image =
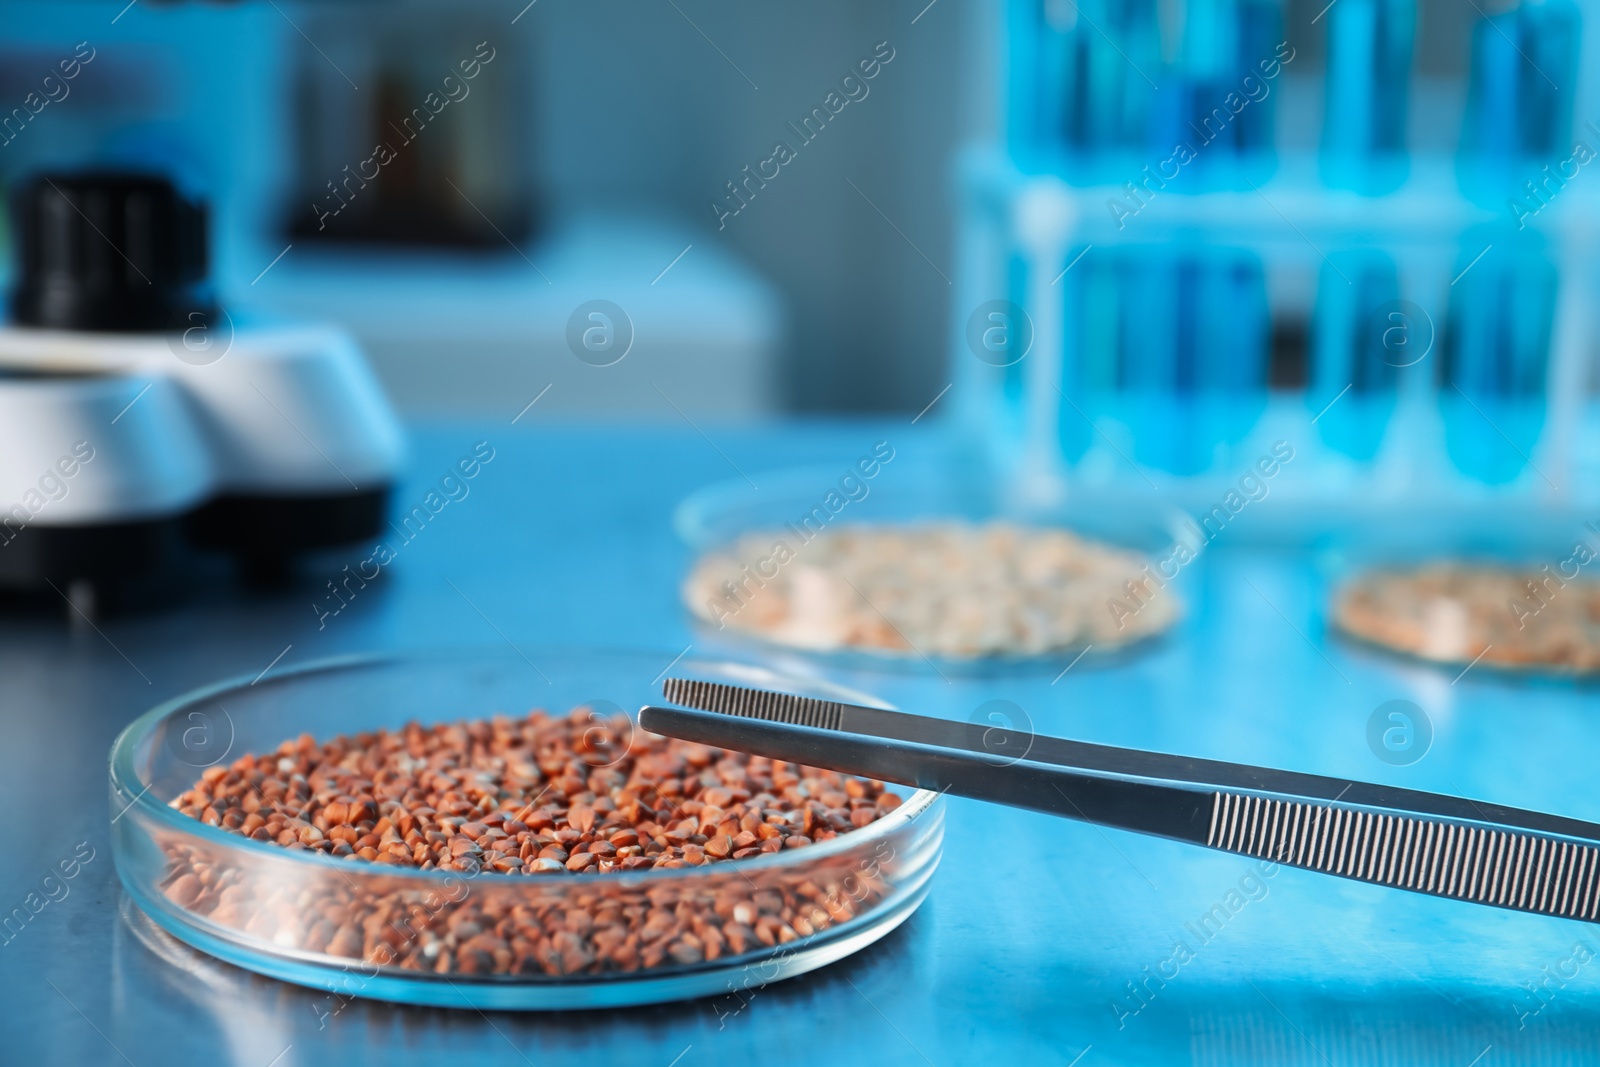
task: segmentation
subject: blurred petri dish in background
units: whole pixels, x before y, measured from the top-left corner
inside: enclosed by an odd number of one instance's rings
[[[686,605],[703,645],[741,652],[783,653],[785,662],[808,662],[840,669],[969,675],[1005,670],[1055,669],[1084,655],[1104,659],[1134,655],[1180,619],[1186,565],[1198,557],[1203,535],[1187,515],[1156,498],[1105,497],[1069,489],[1064,497],[1034,493],[1027,483],[994,475],[984,465],[899,458],[882,463],[870,479],[850,466],[793,468],[754,476],[759,491],[743,478],[713,485],[691,494],[677,507],[673,523],[681,539],[700,559],[722,561],[742,539],[769,532],[794,547],[796,566],[804,564],[807,543],[820,533],[920,530],[939,525],[979,526],[996,522],[1026,530],[1063,531],[1128,556],[1133,590],[1118,586],[1115,598],[1101,596],[1083,609],[1105,613],[1114,635],[1110,640],[1076,640],[1044,651],[958,655],[919,651],[912,641],[897,649],[847,645],[833,648],[798,645],[748,625],[732,625],[685,588]],[[1127,629],[1132,640],[1118,638],[1111,598],[1135,616],[1151,603],[1160,603],[1163,625]]]

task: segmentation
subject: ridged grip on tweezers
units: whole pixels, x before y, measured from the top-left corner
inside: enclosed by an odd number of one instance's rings
[[[1267,859],[1293,866],[1438,896],[1593,922],[1600,918],[1600,848],[1553,837],[1344,807],[1285,800],[1253,794],[1216,791],[1206,843],[1213,848]]]
[[[845,706],[837,702],[689,679],[669,678],[663,683],[663,695],[668,702],[702,710],[743,717],[831,730],[840,730]]]

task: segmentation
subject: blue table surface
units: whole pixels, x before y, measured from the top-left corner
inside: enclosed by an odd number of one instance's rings
[[[668,526],[674,504],[704,483],[796,463],[844,463],[888,435],[905,456],[936,456],[949,446],[935,427],[849,421],[752,428],[517,425],[418,426],[399,503],[409,509],[459,456],[486,439],[497,452],[464,500],[451,504],[374,585],[337,616],[317,620],[320,571],[275,594],[240,594],[208,571],[168,611],[84,627],[47,612],[0,621],[0,856],[0,909],[19,907],[59,859],[94,852],[67,890],[0,945],[0,987],[11,1034],[0,1044],[0,1063],[242,1064],[597,1063],[677,1067],[722,1063],[1023,1064],[1491,1064],[1600,1062],[1600,928],[1443,901],[1287,869],[1261,874],[1251,860],[1033,814],[950,799],[944,857],[925,904],[905,926],[854,958],[737,1001],[700,1000],[637,1009],[541,1014],[424,1010],[356,1000],[329,1017],[326,996],[239,971],[137,927],[115,877],[109,846],[104,758],[118,730],[157,701],[217,679],[359,650],[502,641],[609,644],[662,649],[665,661],[695,640],[676,593],[690,555]],[[1174,635],[1131,658],[1083,662],[1066,673],[941,678],[930,672],[840,673],[844,682],[929,713],[963,719],[987,699],[1010,699],[1044,732],[1452,792],[1600,821],[1600,723],[1594,689],[1429,668],[1355,648],[1326,634],[1324,601],[1338,558],[1229,548],[1220,541],[1182,579],[1190,611]],[[1432,749],[1408,767],[1378,760],[1366,737],[1373,709],[1392,699],[1415,701],[1433,722]],[[1226,918],[1196,932],[1217,904]]]

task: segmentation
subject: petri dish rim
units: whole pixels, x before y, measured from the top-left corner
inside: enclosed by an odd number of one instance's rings
[[[150,787],[130,791],[128,783],[140,781],[134,763],[138,751],[158,724],[180,709],[253,683],[249,675],[240,675],[183,693],[159,704],[126,726],[113,743],[110,760],[111,782],[118,798],[127,802],[122,812],[135,808],[173,830],[236,849],[323,869],[348,870],[349,862],[307,850],[291,850],[233,834],[186,816],[159,800],[150,799]],[[939,797],[934,791],[917,789],[895,810],[862,828],[799,851],[784,852],[738,861],[740,871],[761,871],[796,863],[788,857],[824,859],[887,835],[926,812]],[[278,683],[325,672],[380,665],[398,660],[433,660],[446,658],[448,654],[503,655],[493,646],[452,646],[434,649],[352,654],[324,658],[290,667],[272,677]],[[694,882],[700,870],[688,867],[603,876],[629,886]],[[663,655],[659,650],[573,646],[537,646],[542,655],[567,651],[586,655]],[[835,691],[847,702],[889,708],[882,700],[821,679],[804,679],[807,685]],[[402,869],[404,877],[440,882],[459,880],[457,871]]]
[[[859,501],[867,505],[875,493],[890,513],[865,515],[859,510],[842,511],[838,526],[896,526],[925,521],[980,522],[1000,518],[1024,526],[1066,529],[1107,545],[1149,557],[1165,549],[1196,544],[1188,511],[1158,498],[1113,498],[1068,487],[1063,498],[1030,498],[1027,479],[1005,476],[988,464],[965,459],[942,463],[918,458],[884,466],[880,484]],[[784,657],[785,661],[866,675],[977,677],[1053,672],[1070,663],[1115,668],[1152,653],[1176,640],[1188,609],[1164,629],[1110,645],[1080,641],[1035,652],[999,652],[970,656],[863,647],[813,648],[793,644],[750,630],[719,628],[683,601],[681,579],[678,603],[694,634],[712,650],[732,656]],[[672,513],[672,529],[691,554],[685,578],[705,554],[726,548],[746,534],[776,530],[780,523],[771,508],[812,502],[844,468],[810,464],[758,471],[752,479],[763,488],[754,497],[746,480],[732,477],[703,485],[679,500]],[[1193,563],[1168,582],[1181,588],[1192,582]]]

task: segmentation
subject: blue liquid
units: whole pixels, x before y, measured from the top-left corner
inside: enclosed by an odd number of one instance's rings
[[[1012,151],[1023,163],[1050,168],[1059,167],[1083,180],[1111,180],[1128,167],[1128,161],[1147,155],[1162,61],[1155,0],[1039,0],[1034,4],[1014,3],[1011,30]]]
[[[1068,340],[1078,358],[1068,360],[1071,376],[1062,384],[1073,402],[1060,406],[1062,446],[1068,456],[1080,456],[1094,441],[1085,417],[1107,416],[1131,429],[1135,462],[1178,474],[1193,474],[1211,467],[1219,448],[1243,438],[1258,420],[1266,400],[1266,373],[1270,329],[1263,271],[1256,257],[1231,249],[1189,247],[1175,255],[1167,249],[1134,247],[1110,250],[1072,282],[1079,324]]]
[[[1275,51],[1282,39],[1281,18],[1277,5],[1256,0],[1215,0],[1187,5],[1182,57],[1164,77],[1160,128],[1153,139],[1164,160],[1180,143],[1189,147],[1195,157],[1185,168],[1190,189],[1243,187],[1242,177],[1264,181],[1274,156],[1273,122],[1282,69]],[[1276,70],[1278,78],[1266,78],[1264,69]]]
[[[1035,358],[1037,354],[1030,351],[1028,355],[1002,368],[1001,398],[1004,412],[1014,426],[1022,426],[1025,420],[1025,368],[1028,358]],[[1014,253],[1006,263],[1008,299],[1017,307],[1027,309],[1029,300],[1028,287],[1029,272],[1026,259]]]
[[[1063,364],[1062,389],[1067,398],[1059,404],[1058,429],[1061,451],[1068,461],[1079,460],[1095,442],[1096,432],[1089,420],[1114,411],[1116,394],[1116,369],[1120,338],[1120,310],[1126,294],[1120,274],[1121,253],[1114,249],[1096,249],[1079,262],[1062,280],[1066,307],[1064,344],[1068,347]],[[1076,256],[1081,249],[1071,249],[1068,256]]]
[[[1399,187],[1406,175],[1406,124],[1411,66],[1416,24],[1416,9],[1413,0],[1341,0],[1327,10],[1328,53],[1322,145],[1322,176],[1327,185],[1375,195]]]
[[[1408,346],[1430,343],[1433,330],[1429,325],[1426,338],[1418,336],[1420,324],[1411,321],[1415,313],[1398,305],[1399,287],[1395,262],[1381,251],[1337,255],[1321,268],[1312,336],[1310,385],[1306,400],[1321,440],[1332,450],[1366,462],[1376,455],[1397,402],[1396,388],[1401,366],[1422,355]]]
[[[1061,135],[1068,146],[1085,153],[1144,149],[1156,87],[1145,78],[1156,79],[1160,73],[1160,46],[1154,0],[1092,0],[1079,6],[1077,24],[1067,37],[1064,69],[1065,106],[1063,110]]]
[[[1277,64],[1276,49],[1282,39],[1282,14],[1273,0],[1195,0],[1186,6],[1183,37],[1175,63],[1165,63],[1156,0],[1040,0],[1024,18],[1012,17],[1012,150],[1026,164],[1058,167],[1079,181],[1121,183],[1146,165],[1170,158],[1179,143],[1190,146],[1196,155],[1195,171],[1231,188],[1242,164],[1261,174],[1271,166],[1277,79],[1263,76],[1263,64]]]
[[[1557,280],[1555,268],[1534,241],[1498,246],[1452,288],[1448,323],[1442,341],[1439,393],[1448,453],[1453,464],[1467,476],[1497,485],[1516,479],[1526,471],[1544,424],[1546,383]],[[1477,251],[1469,243],[1459,261],[1464,266]]]
[[[1479,21],[1473,31],[1471,71],[1459,169],[1463,191],[1481,201],[1493,200],[1518,186],[1542,163],[1564,158],[1570,153],[1574,94],[1578,75],[1579,11],[1567,0],[1548,0],[1542,3],[1529,3]]]

